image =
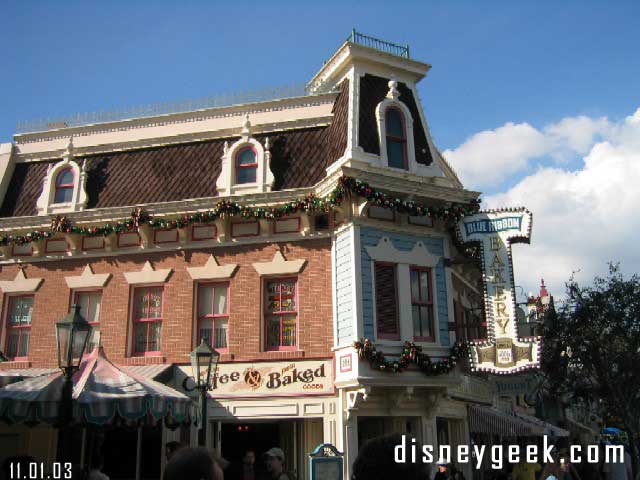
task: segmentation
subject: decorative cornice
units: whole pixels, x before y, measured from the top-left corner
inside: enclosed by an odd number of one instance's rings
[[[421,240],[416,243],[411,251],[403,251],[396,248],[391,240],[387,237],[382,237],[376,246],[369,246],[365,247],[369,255],[373,260],[378,261],[406,264],[422,267],[435,267],[438,262],[440,257],[438,257],[429,252]]]
[[[111,273],[99,274],[94,274],[90,265],[87,265],[80,276],[71,276],[65,277],[65,281],[70,289],[91,288],[103,288],[111,276]]]
[[[252,264],[255,269],[261,276],[270,275],[288,275],[300,273],[306,262],[306,259],[293,260],[287,261],[282,254],[279,250],[277,250],[271,262],[258,262]]]
[[[238,267],[238,264],[227,264],[221,266],[215,256],[212,253],[204,267],[191,267],[186,269],[193,280],[222,280],[231,278],[234,274]]]
[[[172,271],[171,267],[168,269],[154,270],[149,261],[146,261],[141,271],[137,272],[128,272],[124,274],[126,281],[131,285],[161,283],[165,283]]]
[[[27,279],[25,275],[24,271],[21,267],[17,273],[15,279],[11,281],[0,281],[0,288],[5,294],[10,293],[31,293],[35,292],[43,281],[43,278],[37,278]]]

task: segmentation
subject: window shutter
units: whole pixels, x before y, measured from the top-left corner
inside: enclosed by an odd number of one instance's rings
[[[375,263],[375,284],[376,306],[376,315],[378,335],[386,337],[399,336],[399,329],[396,300],[396,275],[395,266]]]

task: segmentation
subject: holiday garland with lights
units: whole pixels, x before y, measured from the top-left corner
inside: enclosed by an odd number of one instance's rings
[[[221,218],[234,216],[243,218],[264,219],[274,219],[288,216],[300,211],[311,212],[330,212],[342,203],[345,197],[352,195],[362,196],[374,205],[413,216],[424,216],[444,220],[458,220],[479,210],[479,201],[475,200],[468,203],[449,203],[443,206],[428,206],[413,201],[403,200],[374,189],[367,183],[351,177],[344,176],[339,179],[337,186],[327,197],[319,198],[312,194],[276,207],[254,207],[226,201],[219,202],[212,210],[184,215],[174,219],[160,218],[154,219],[139,207],[133,210],[130,217],[114,223],[91,227],[74,225],[64,216],[56,216],[52,221],[50,230],[36,230],[23,235],[0,235],[0,246],[9,245],[20,245],[49,238],[58,233],[76,234],[90,236],[107,236],[114,233],[137,232],[140,226],[145,224],[154,229],[165,229],[182,228],[195,224],[206,224]]]
[[[414,364],[426,375],[431,376],[446,374],[455,368],[457,362],[467,354],[468,347],[466,343],[458,342],[452,346],[448,357],[436,362],[432,361],[431,357],[427,354],[422,352],[422,347],[410,342],[405,342],[402,352],[397,360],[388,360],[385,356],[382,351],[377,350],[374,344],[368,338],[352,344],[358,353],[359,358],[369,361],[371,368],[376,370],[397,372],[401,372],[409,367],[409,365]]]

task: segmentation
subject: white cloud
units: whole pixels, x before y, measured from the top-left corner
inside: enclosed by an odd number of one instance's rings
[[[605,117],[594,119],[584,116],[566,117],[557,123],[550,124],[539,130],[527,123],[514,124],[510,122],[494,130],[486,130],[473,135],[457,148],[444,150],[444,155],[455,168],[463,183],[471,188],[487,188],[500,183],[514,174],[526,169],[534,159],[547,156],[559,163],[563,163],[577,154],[586,154],[596,139],[605,138],[611,135],[615,129]]]
[[[504,192],[486,197],[483,203],[484,208],[504,207],[526,205],[534,214],[531,245],[514,246],[514,263],[516,282],[529,291],[536,291],[542,276],[552,293],[559,296],[564,293],[564,283],[574,271],[581,270],[577,277],[579,281],[590,283],[594,275],[606,273],[607,261],[620,261],[624,273],[640,272],[640,187],[640,108],[633,115],[617,123],[610,123],[602,119],[590,122],[581,119],[576,122],[561,121],[553,128],[553,135],[564,135],[576,150],[585,149],[582,167],[575,172],[559,167],[542,167]],[[583,138],[580,133],[572,133],[579,125],[591,126]],[[585,148],[587,137],[591,138],[591,144]],[[594,143],[595,137],[603,137],[602,141]]]

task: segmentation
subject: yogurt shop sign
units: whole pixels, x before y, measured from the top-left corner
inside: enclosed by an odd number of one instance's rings
[[[288,361],[279,362],[231,363],[219,364],[216,371],[212,376],[210,395],[217,398],[234,397],[321,395],[329,395],[334,393],[334,371],[332,358],[318,360]],[[185,377],[182,382],[184,389],[188,391],[193,387],[193,381],[190,376],[190,366],[181,366],[180,370]]]
[[[462,242],[479,244],[483,274],[485,307],[488,327],[488,340],[484,342],[477,342],[471,345],[470,353],[473,369],[501,374],[512,373],[539,366],[540,358],[540,338],[519,338],[516,322],[516,303],[511,246],[514,242],[529,243],[530,239],[532,219],[531,213],[524,208],[514,209],[484,211],[466,217],[457,224],[457,232]]]

